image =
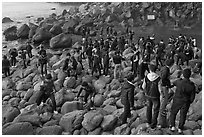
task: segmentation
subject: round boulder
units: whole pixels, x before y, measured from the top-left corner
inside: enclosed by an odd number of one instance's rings
[[[44,28],[39,28],[41,29],[36,30],[35,36],[34,34],[32,41],[33,40],[34,43],[40,43],[44,41],[50,40],[52,36],[51,37],[51,33]]]
[[[2,19],[2,23],[10,23],[14,21],[9,18],[10,17],[5,17]]]
[[[72,47],[72,37],[71,39],[70,35],[62,33],[54,37],[50,40],[50,47],[54,49],[61,48],[68,48]]]

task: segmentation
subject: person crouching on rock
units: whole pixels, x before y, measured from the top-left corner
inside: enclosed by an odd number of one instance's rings
[[[41,44],[40,49],[39,53],[38,51],[39,56],[40,54],[38,62],[40,66],[41,70],[41,74],[43,78],[44,73],[46,76],[47,72],[47,56],[46,51]],[[44,70],[45,68],[45,72]]]
[[[129,74],[127,77],[127,79],[122,86],[121,93],[121,102],[124,106],[124,111],[122,115],[122,122],[121,120],[122,124],[123,124],[127,122],[127,118],[130,117],[131,117],[131,112],[129,111],[134,109],[134,91],[135,87],[133,83],[131,82],[134,80],[134,76],[133,74]]]
[[[176,87],[175,95],[174,95],[173,99],[173,103],[171,107],[170,120],[170,125],[171,131],[175,131],[175,124],[176,116],[179,110],[180,110],[180,117],[178,129],[178,132],[181,133],[184,128],[184,123],[185,125],[186,118],[190,105],[194,100],[195,99],[195,95],[196,91],[195,84],[191,81],[189,79],[191,75],[191,70],[187,68],[183,70],[183,79],[179,79],[173,83]]]
[[[90,96],[92,102],[93,100],[93,99],[96,93],[94,87],[92,87],[92,85],[84,81],[81,86],[82,86],[78,93],[76,98],[74,99],[78,99],[78,98],[83,90],[85,91],[84,100],[83,99],[84,102],[82,103],[86,104],[88,100],[89,95]]]
[[[40,105],[42,101],[44,104],[48,98],[50,98],[52,102],[52,113],[55,112],[53,113],[58,113],[56,110],[56,103],[54,93],[57,92],[55,88],[54,82],[53,82],[51,74],[47,74],[44,81],[42,83],[40,87],[41,95],[39,99],[37,101],[37,105]]]
[[[3,56],[2,65],[2,70],[5,76],[5,77],[10,76],[10,61],[8,60],[6,55]]]

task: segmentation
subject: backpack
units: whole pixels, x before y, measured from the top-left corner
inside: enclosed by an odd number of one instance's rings
[[[146,84],[145,93],[147,97],[154,98],[159,98],[160,95],[158,87],[158,81],[161,79],[159,78],[155,79],[157,80],[151,81],[147,78],[147,77],[146,75],[145,80]]]

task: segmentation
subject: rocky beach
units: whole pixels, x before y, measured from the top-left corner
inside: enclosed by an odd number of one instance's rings
[[[128,25],[135,33],[133,42],[137,42],[138,38],[142,36],[145,37],[155,34],[155,40],[163,40],[167,43],[169,37],[173,35],[177,36],[181,33],[196,38],[200,53],[201,53],[202,41],[202,3],[156,3],[138,2],[133,3],[125,2],[115,2],[109,3],[101,2],[87,3],[69,7],[69,9],[64,9],[62,13],[53,13],[46,17],[28,17],[23,21],[19,21],[5,16],[2,20],[3,27],[2,50],[2,55],[8,55],[8,50],[14,47],[18,49],[24,48],[25,44],[28,40],[33,42],[33,56],[30,61],[30,65],[23,70],[21,61],[17,62],[17,67],[11,67],[11,76],[2,78],[2,134],[5,135],[178,135],[177,131],[173,132],[166,128],[151,130],[146,126],[146,107],[144,94],[140,88],[136,87],[134,92],[135,110],[131,110],[131,116],[126,124],[121,125],[119,121],[124,109],[120,99],[122,82],[118,79],[114,79],[112,75],[108,76],[93,76],[88,74],[88,63],[87,59],[83,60],[84,71],[78,64],[78,77],[66,77],[66,73],[62,71],[62,66],[66,58],[67,53],[72,53],[73,47],[82,47],[82,36],[81,27],[86,26],[91,28],[89,37],[93,39],[100,39],[100,28],[104,28],[111,26],[116,30],[119,36],[125,36],[125,30]],[[43,79],[40,75],[39,66],[37,66],[38,60],[37,54],[38,50],[37,48],[42,42],[46,42],[47,57],[49,58],[48,71],[52,75],[56,89],[55,97],[58,114],[54,114],[50,112],[50,108],[51,101],[47,100],[46,105],[41,106],[37,106],[35,102],[40,97],[40,85]],[[189,78],[196,84],[196,96],[194,101],[191,105],[187,115],[187,119],[183,133],[185,135],[202,135],[202,76],[195,73]],[[94,98],[94,109],[88,111],[80,100],[74,100],[81,86],[82,81],[87,81],[93,84],[97,92]],[[127,74],[131,69],[130,62],[127,61],[127,67],[120,73]],[[167,105],[167,116],[169,116],[172,102]],[[171,82],[175,80],[178,74],[174,73],[171,78]],[[192,68],[197,60],[191,60],[189,64]],[[154,15],[155,19],[148,19],[146,15]],[[178,124],[179,115],[177,115],[176,124]],[[104,31],[103,39],[107,37]],[[53,6],[51,10],[56,10]],[[131,53],[127,51],[125,54]]]

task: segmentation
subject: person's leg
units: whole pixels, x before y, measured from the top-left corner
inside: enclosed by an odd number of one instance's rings
[[[158,98],[159,99],[154,99],[153,102],[153,114],[151,127],[154,128],[155,128],[157,124],[157,120],[159,113],[160,103],[160,99]]]
[[[10,68],[8,66],[7,71],[9,77],[10,75]]]
[[[152,123],[152,108],[153,104],[151,99],[147,99],[147,112],[146,110],[147,123],[150,124]]]
[[[56,111],[56,103],[54,95],[54,93],[50,95],[50,98],[52,102],[52,112]]]
[[[43,77],[43,64],[41,63],[40,62],[41,74]]]
[[[14,57],[14,66],[16,66],[16,61],[17,63],[16,57]]]
[[[23,66],[24,70],[26,67],[26,59],[23,59],[23,64],[24,68]]]
[[[2,70],[5,76],[6,78],[7,76],[7,72],[5,71],[7,71],[5,67],[3,70]]]
[[[47,64],[48,63],[44,64],[45,71],[45,75],[47,75]]]
[[[127,118],[131,116],[130,109],[130,105],[128,99],[129,98],[125,98],[128,100],[126,101],[125,102],[124,107],[124,111],[122,115],[122,124],[126,123],[127,122]]]
[[[117,65],[115,65],[114,70],[114,79],[118,78],[117,77]]]
[[[128,92],[128,101],[130,105],[130,108],[134,108],[134,89],[133,92]]]
[[[84,100],[85,103],[87,103],[88,97],[89,95],[90,94],[85,91]]]
[[[175,127],[175,122],[176,116],[178,112],[182,106],[178,99],[175,100],[174,98],[173,103],[171,107],[170,118],[169,116],[170,123],[170,127]]]
[[[179,126],[178,125],[179,129],[183,130],[184,125],[186,120],[186,116],[188,112],[189,106],[190,108],[190,103],[184,103],[180,111],[180,115]]]
[[[11,62],[11,66],[14,66],[14,58],[12,56],[10,62]]]

